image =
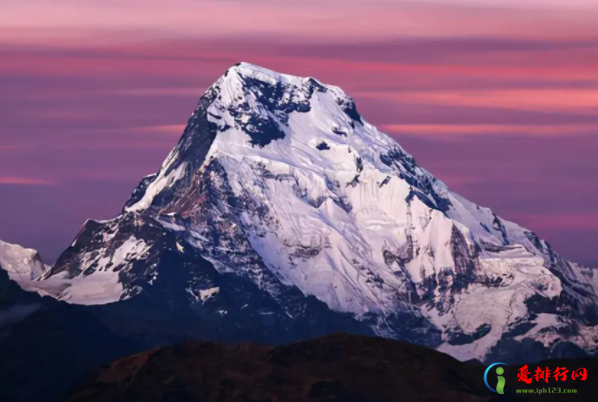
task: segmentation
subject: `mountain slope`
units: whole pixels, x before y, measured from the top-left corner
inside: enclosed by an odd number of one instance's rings
[[[267,341],[286,341],[314,333],[307,325],[328,321],[327,330],[342,324],[355,331],[410,341],[443,351],[461,359],[540,359],[555,353],[595,352],[598,340],[598,274],[593,270],[565,261],[532,232],[462,198],[417,164],[413,157],[360,116],[352,99],[337,87],[322,84],[313,79],[288,76],[242,62],[232,68],[203,94],[182,136],[157,173],[143,178],[118,217],[106,222],[89,221],[53,267],[33,282],[39,292],[76,304],[109,306],[115,312],[130,299],[144,298],[158,305],[166,297],[170,304],[192,309],[191,315],[203,316],[208,312],[218,324],[228,319],[255,324],[259,333],[277,321],[284,336],[267,330]],[[235,280],[244,283],[236,292],[224,291]],[[253,322],[239,319],[249,308]]]
[[[229,402],[246,401],[256,402],[293,401],[383,402],[424,400],[445,401],[489,401],[491,396],[481,380],[483,373],[482,368],[467,366],[447,356],[431,350],[394,341],[340,334],[278,347],[271,347],[255,344],[225,345],[214,343],[190,342],[172,347],[149,351],[114,362],[82,385],[66,400],[70,402],[82,401],[97,402],[103,401],[142,402],[173,400],[178,402],[213,401]],[[374,371],[377,375],[363,375]],[[429,386],[421,387],[424,380]]]

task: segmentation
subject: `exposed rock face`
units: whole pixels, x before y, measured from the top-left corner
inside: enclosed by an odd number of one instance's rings
[[[462,360],[498,358],[507,361],[525,357],[508,345],[518,344],[538,359],[568,350],[567,344],[593,354],[598,341],[597,272],[566,261],[534,234],[460,197],[416,163],[413,157],[361,117],[352,99],[339,88],[241,63],[228,70],[201,98],[181,138],[157,173],[143,178],[117,218],[102,222],[89,221],[54,266],[38,278],[19,281],[23,286],[74,304],[86,305],[119,333],[157,345],[189,337],[206,339],[255,340],[278,343],[335,331],[349,331],[404,340],[438,349]]]

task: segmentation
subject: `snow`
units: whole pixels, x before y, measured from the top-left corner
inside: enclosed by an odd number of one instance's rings
[[[0,265],[8,274],[9,278],[17,282],[21,281],[34,280],[45,272],[48,267],[43,264],[36,250],[23,248],[17,245],[12,244],[0,241]]]
[[[108,265],[111,264],[111,270],[123,264],[129,264],[132,260],[144,258],[147,254],[149,247],[144,240],[138,239],[134,237],[130,237],[119,247],[111,257],[103,257],[98,260],[98,269],[99,271],[107,269]]]
[[[86,277],[82,276],[66,280],[65,281],[69,286],[58,295],[57,299],[65,301],[69,303],[83,305],[89,305],[106,304],[120,300],[123,292],[123,286],[119,279],[118,273],[110,271],[103,272],[99,271]]]
[[[124,290],[119,275],[120,271],[131,265],[133,261],[146,258],[149,247],[143,240],[130,237],[117,248],[112,255],[100,255],[94,258],[89,254],[83,254],[82,271],[90,267],[94,267],[94,272],[88,275],[81,274],[73,278],[53,276],[42,282],[60,287],[64,285],[65,289],[59,292],[57,298],[73,304],[80,304],[87,305],[111,303],[121,300]]]
[[[337,101],[348,97],[339,87],[327,86],[327,93],[313,92],[309,113],[292,112],[287,127],[282,127],[287,136],[262,148],[249,145],[249,136],[237,127],[219,133],[208,154],[224,166],[233,191],[240,197],[247,193],[261,205],[268,206],[271,220],[279,225],[268,225],[261,217],[243,214],[239,223],[245,228],[252,247],[262,258],[269,269],[285,284],[297,286],[303,293],[315,296],[335,310],[362,314],[369,311],[390,312],[397,307],[396,292],[405,289],[406,281],[396,275],[401,269],[398,263],[386,264],[383,252],[388,251],[396,255],[407,252],[406,244],[411,240],[415,253],[405,266],[409,279],[417,284],[443,270],[455,271],[455,263],[451,248],[452,229],[460,231],[471,250],[477,244],[503,245],[506,237],[512,247],[493,252],[482,251],[477,274],[492,279],[502,278],[504,286],[496,288],[476,285],[455,296],[455,303],[450,313],[441,315],[435,310],[423,312],[438,326],[457,327],[471,333],[484,324],[492,325],[490,333],[472,344],[458,346],[442,345],[441,350],[463,359],[480,358],[498,341],[507,327],[528,313],[524,301],[541,287],[546,298],[558,295],[563,291],[560,280],[546,269],[542,252],[532,246],[519,225],[499,219],[505,233],[495,224],[496,216],[490,209],[478,206],[454,193],[424,169],[415,166],[417,176],[431,181],[434,191],[453,205],[446,213],[431,209],[416,197],[409,204],[405,201],[412,188],[397,176],[405,171],[403,166],[386,166],[379,157],[394,148],[404,152],[393,140],[368,123],[351,125],[350,119],[340,108]],[[244,93],[238,76],[251,76],[267,82],[281,82],[300,87],[302,79],[279,74],[257,67],[244,64],[220,83],[227,97],[222,99],[223,105],[248,95]],[[233,126],[233,117],[216,101],[208,111]],[[598,275],[586,273],[584,281],[597,288]],[[343,198],[352,208],[348,213],[333,200]],[[381,287],[368,280],[372,276],[380,277],[383,283]],[[315,147],[324,141],[329,149],[321,151]],[[357,171],[356,158],[362,159],[363,170]],[[326,183],[339,182],[338,188],[330,189]],[[354,186],[348,185],[358,174],[359,182]],[[303,250],[314,250],[312,255],[297,253]],[[378,185],[388,176],[392,179],[383,186]],[[264,169],[270,173],[267,179],[262,176]],[[314,200],[324,200],[319,206],[314,205]]]
[[[215,295],[220,291],[219,287],[216,287],[207,289],[204,290],[200,290],[199,294],[200,296],[201,301],[204,302],[208,299]]]
[[[242,78],[248,76],[272,84],[278,82],[299,88],[305,79],[283,75],[245,63],[232,69],[218,83],[222,89],[221,99],[212,104],[208,112],[233,128],[219,133],[205,160],[217,159],[224,168],[233,191],[239,197],[250,195],[255,202],[268,208],[268,219],[244,212],[237,223],[244,229],[253,249],[260,255],[266,265],[284,284],[297,286],[303,293],[315,296],[334,310],[362,314],[373,310],[385,315],[398,307],[397,292],[405,292],[408,280],[417,285],[443,271],[452,272],[456,269],[451,244],[454,229],[461,232],[468,247],[486,244],[502,246],[506,238],[512,247],[481,252],[477,275],[504,280],[502,287],[474,285],[455,297],[455,303],[448,315],[423,308],[424,314],[438,326],[473,332],[483,324],[491,325],[491,333],[468,345],[452,346],[445,344],[439,349],[463,359],[480,358],[496,343],[508,326],[528,314],[524,301],[541,287],[546,298],[558,295],[563,291],[560,280],[548,271],[541,251],[535,249],[518,225],[499,219],[502,228],[495,224],[497,218],[490,209],[478,206],[449,190],[446,185],[418,166],[413,169],[418,178],[431,182],[433,190],[453,205],[445,212],[432,209],[416,197],[406,203],[412,187],[398,176],[407,172],[407,167],[400,163],[388,167],[380,158],[392,149],[404,152],[393,140],[368,123],[354,125],[338,104],[339,99],[345,101],[349,98],[339,87],[327,86],[327,92],[313,91],[309,113],[295,112],[289,113],[288,126],[280,125],[286,136],[263,147],[251,146],[248,135],[235,125],[227,108],[246,98],[259,113],[266,113],[257,100],[243,89]],[[414,253],[403,268],[396,262],[387,265],[383,252],[406,256],[410,241]],[[597,288],[597,275],[586,273],[584,281]],[[352,209],[347,212],[334,201],[341,199]],[[329,149],[319,150],[315,147],[324,141]],[[357,168],[357,157],[362,161],[362,171]],[[383,186],[379,186],[387,177],[391,179]],[[370,279],[374,277],[381,279],[382,284]],[[357,175],[359,181],[349,185]],[[240,121],[247,122],[247,114]]]
[[[130,212],[135,212],[143,210],[149,207],[155,196],[172,184],[184,177],[186,166],[182,164],[168,173],[168,167],[171,165],[167,162],[174,160],[175,152],[173,152],[165,162],[162,169],[157,177],[149,184],[143,197],[136,203],[126,208],[125,211]]]
[[[110,271],[104,272],[100,271],[86,277],[82,275],[74,278],[69,278],[65,272],[61,273],[40,281],[24,280],[23,279],[15,280],[24,290],[38,293],[42,296],[49,296],[72,304],[85,305],[100,305],[115,302],[121,299],[123,291],[123,287],[119,280],[118,273]]]
[[[298,286],[304,293],[314,295],[336,310],[358,313],[394,308],[393,290],[405,285],[394,276],[394,270],[385,265],[383,250],[400,250],[404,245],[408,235],[438,251],[433,260],[422,254],[410,262],[410,272],[415,280],[420,280],[420,267],[425,267],[426,274],[433,274],[434,266],[451,267],[453,263],[447,248],[441,245],[450,240],[453,222],[438,211],[432,211],[416,198],[409,209],[404,200],[411,190],[404,180],[393,180],[383,187],[378,186],[389,174],[398,175],[381,162],[378,155],[398,146],[389,138],[367,123],[351,128],[349,119],[336,103],[337,98],[346,96],[340,89],[331,86],[327,93],[314,92],[310,113],[290,113],[288,136],[261,149],[248,144],[248,136],[238,128],[219,133],[208,155],[218,159],[227,172],[230,184],[237,195],[250,194],[261,204],[267,205],[275,220],[285,224],[275,228],[265,227],[265,235],[248,235],[251,245],[284,283]],[[375,287],[358,267],[368,267],[372,275],[380,275],[390,286],[383,294]],[[241,223],[247,227],[263,227],[259,218],[246,215]],[[349,213],[340,208],[332,199],[343,197],[354,208]],[[295,258],[295,254],[303,249],[319,250],[317,255],[309,258]],[[274,175],[285,175],[289,180],[260,178],[261,167]],[[208,111],[226,120],[231,118],[215,103]],[[323,140],[331,147],[324,152],[314,149]],[[352,135],[342,136],[334,133],[332,129],[341,127]],[[346,185],[358,174],[362,183],[354,187]],[[335,190],[328,189],[326,183],[336,181],[341,185]],[[358,173],[356,159],[361,158],[364,169]],[[317,209],[308,201],[325,200]],[[283,76],[282,80],[297,83],[302,81]],[[274,76],[259,69],[257,76]],[[227,88],[231,91],[237,90],[235,82]],[[299,196],[294,188],[302,188],[303,194]],[[247,66],[240,71],[248,75]]]
[[[414,287],[418,297],[431,297],[432,301],[418,306],[424,316],[443,331],[445,342],[449,331],[475,332],[481,325],[490,325],[490,332],[476,341],[463,345],[442,344],[438,349],[463,360],[483,357],[509,327],[528,315],[525,300],[536,293],[550,298],[561,295],[564,285],[546,266],[546,256],[526,236],[526,229],[497,217],[489,208],[481,207],[450,191],[445,184],[414,163],[409,155],[392,139],[364,120],[362,124],[354,121],[342,108],[352,101],[339,87],[323,84],[325,92],[314,90],[309,100],[303,89],[308,79],[281,74],[245,62],[230,69],[212,88],[219,88],[219,95],[208,108],[208,119],[220,127],[230,127],[218,133],[196,175],[204,174],[208,163],[216,159],[224,169],[234,196],[252,201],[266,210],[266,216],[244,209],[226,227],[245,238],[267,267],[280,281],[324,302],[333,310],[352,313],[357,317],[372,312],[383,317],[402,308],[414,295],[408,290]],[[132,236],[111,255],[82,254],[84,265],[96,267],[91,275],[72,278],[53,276],[34,286],[29,282],[21,285],[77,304],[100,304],[119,300],[123,292],[115,268],[146,257],[148,245]],[[279,118],[260,102],[255,92],[243,88],[246,77],[286,88],[279,102],[309,102],[309,112],[289,112],[287,121],[277,123],[286,136],[261,147],[250,144],[251,137],[236,123],[249,123],[251,113],[260,118]],[[210,240],[202,235],[205,228],[189,219],[181,226],[176,200],[154,218],[164,229],[180,235],[220,272],[243,273],[246,268],[233,261],[238,252],[233,244],[214,250],[205,250]],[[126,209],[127,214],[147,211],[155,199],[190,174],[189,165],[174,147],[140,200]],[[454,302],[449,306],[439,285],[430,290],[432,295],[424,294],[431,278],[436,282],[441,275],[447,275],[447,287],[451,288],[457,271],[465,268],[456,264],[455,247],[462,249],[472,260],[474,250],[478,250],[473,278],[467,287],[453,294]],[[594,295],[598,295],[598,276],[597,271],[573,265],[564,275]],[[540,314],[536,319],[536,326],[526,335],[547,341],[549,335],[539,329],[558,325],[553,316]],[[32,279],[28,263],[13,257],[7,269],[11,275]],[[203,302],[215,296],[221,289],[214,287],[202,290],[186,289],[194,298]],[[269,292],[263,272],[252,277],[259,287]],[[426,202],[413,195],[413,182],[424,183],[419,190]],[[381,326],[373,328],[381,335],[393,336],[392,330]],[[581,326],[588,339],[596,339],[596,330]],[[482,280],[501,281],[499,286],[486,286]],[[240,104],[248,104],[252,110],[241,113]],[[389,164],[387,154],[400,155]],[[324,141],[329,149],[321,150],[316,147]],[[176,242],[177,251],[184,252],[183,244]],[[215,208],[223,207],[227,200],[221,199]],[[438,207],[443,200],[450,208]],[[220,261],[218,253],[228,256]]]
[[[16,276],[9,274],[13,280],[17,281],[23,289],[39,293],[44,296],[50,296],[72,304],[88,305],[105,304],[122,300],[124,288],[120,280],[119,271],[124,270],[131,265],[134,260],[146,258],[149,247],[143,240],[132,237],[124,242],[111,254],[84,253],[81,258],[81,273],[92,267],[94,272],[86,275],[82,273],[71,278],[66,271],[36,280],[26,278],[22,275]],[[108,236],[107,241],[111,241],[112,237]],[[154,274],[153,280],[157,279]]]
[[[192,287],[190,287],[184,290],[190,295],[191,295],[194,301],[200,301],[204,303],[209,299],[216,296],[219,293],[220,289],[219,287],[215,287],[206,289],[202,289],[198,290]]]
[[[513,277],[508,286],[500,287],[488,287],[478,284],[469,287],[466,292],[461,294],[453,309],[451,320],[456,327],[460,328],[466,333],[473,333],[481,324],[487,324],[491,326],[491,332],[477,341],[464,345],[443,345],[438,349],[462,360],[467,360],[484,356],[496,343],[508,329],[509,325],[516,322],[527,314],[526,299],[536,293],[537,285],[542,285],[546,287],[545,296],[550,297],[560,294],[561,288],[560,281],[545,268],[541,264],[542,260],[529,253],[525,255],[515,256],[511,258],[504,256],[500,258],[486,258],[481,260],[481,271],[490,277]],[[442,321],[436,316],[432,315],[431,319],[438,324],[451,324],[451,322]]]

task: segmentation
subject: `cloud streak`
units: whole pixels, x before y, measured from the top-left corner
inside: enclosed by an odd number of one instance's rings
[[[490,135],[511,136],[558,136],[570,138],[576,136],[598,136],[598,125],[530,125],[488,124],[484,125],[468,124],[439,124],[435,125],[417,124],[389,124],[380,126],[381,131],[392,134],[409,134],[421,136],[467,136],[471,135],[484,136]]]
[[[591,231],[598,230],[598,213],[590,213],[586,214],[554,215],[553,216],[535,215],[524,215],[516,216],[522,224],[524,223],[532,227],[540,229],[583,230]]]
[[[494,108],[535,111],[572,111],[578,113],[598,113],[598,91],[594,90],[542,89],[533,90],[479,90],[407,92],[357,92],[354,96],[389,100],[395,102],[416,102],[428,104],[452,106],[463,106],[473,108]]]
[[[289,37],[317,42],[322,39],[351,42],[355,40],[377,40],[410,36],[451,36],[533,38],[550,38],[595,37],[598,29],[593,18],[598,10],[595,4],[578,2],[565,7],[556,2],[547,5],[539,3],[531,7],[522,7],[514,2],[490,2],[441,1],[429,2],[371,0],[367,2],[329,0],[300,2],[288,0],[243,2],[239,1],[165,0],[131,0],[92,2],[84,2],[69,0],[56,0],[51,3],[43,0],[5,0],[0,7],[3,17],[0,27],[4,40],[16,43],[38,41],[76,41],[77,37],[88,42],[90,38],[106,37],[124,31],[138,33],[132,37],[156,38],[162,36],[216,38],[242,37],[248,35]]]
[[[40,179],[33,178],[17,177],[4,177],[0,176],[0,185],[16,185],[39,186],[45,186],[54,185],[55,183],[51,181]]]

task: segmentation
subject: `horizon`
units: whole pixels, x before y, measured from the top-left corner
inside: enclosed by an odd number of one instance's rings
[[[556,251],[572,261],[598,267],[598,188],[593,185],[598,168],[598,29],[592,18],[598,11],[595,1],[563,1],[489,2],[482,5],[469,1],[446,0],[421,3],[402,1],[347,2],[342,9],[335,8],[335,0],[320,1],[319,13],[309,13],[310,3],[260,1],[250,6],[235,1],[225,2],[177,0],[169,3],[153,0],[140,9],[138,0],[106,1],[83,5],[69,0],[58,0],[50,7],[40,0],[20,1],[10,0],[0,5],[0,13],[8,17],[0,21],[0,83],[5,89],[0,95],[0,239],[38,250],[45,262],[53,262],[70,243],[86,220],[115,218],[142,176],[156,172],[182,133],[186,121],[204,90],[235,63],[244,60],[288,75],[311,76],[327,84],[337,85],[354,98],[362,117],[393,138],[425,168],[459,194],[536,233],[553,244]],[[252,19],[245,18],[251,8]]]

